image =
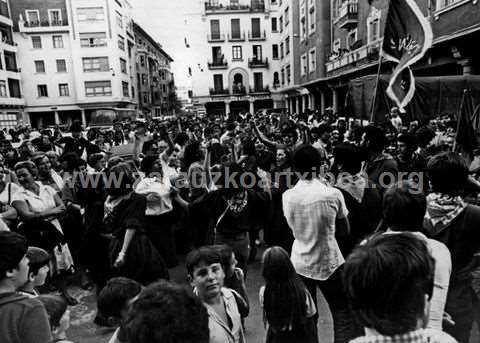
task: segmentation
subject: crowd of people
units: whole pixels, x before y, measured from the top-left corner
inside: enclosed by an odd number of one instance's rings
[[[403,123],[402,115],[395,107],[382,123],[373,124],[338,116],[329,109],[298,114],[241,114],[224,117],[184,117],[162,122],[115,122],[112,128],[92,128],[86,131],[78,121],[71,124],[68,130],[21,128],[0,133],[0,342],[17,343],[68,342],[69,307],[77,304],[68,287],[71,282],[96,292],[98,312],[94,323],[117,328],[109,342],[246,343],[246,321],[253,302],[247,295],[248,268],[261,250],[263,286],[258,290],[265,325],[267,343],[294,342],[316,343],[325,334],[317,330],[321,308],[317,302],[317,287],[322,293],[332,314],[334,343],[415,342],[452,342],[469,343],[474,322],[480,327],[480,207],[476,206],[480,189],[478,152],[464,149],[456,143],[455,116],[443,115],[425,123]],[[169,281],[169,269],[178,265],[184,255],[188,286]]]

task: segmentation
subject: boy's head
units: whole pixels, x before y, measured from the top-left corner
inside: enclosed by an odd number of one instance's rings
[[[26,256],[27,250],[27,242],[25,237],[16,233],[7,231],[2,231],[0,234],[0,283],[4,283],[9,287],[15,288],[15,290],[24,285],[28,279],[28,257]]]
[[[198,297],[197,297],[184,287],[165,281],[161,281],[150,285],[142,291],[136,300],[132,304],[127,316],[124,327],[127,335],[128,342],[133,343],[146,343],[155,342],[178,343],[208,343],[209,339],[208,316],[207,311]]]
[[[28,247],[27,253],[26,255],[29,260],[28,283],[30,283],[35,287],[42,286],[44,283],[49,271],[49,265],[50,257],[47,251],[37,247]]]
[[[66,332],[70,325],[70,313],[66,299],[62,296],[49,294],[41,294],[38,298],[43,304],[46,310],[48,316],[51,329],[52,333],[56,335]]]
[[[224,245],[216,245],[212,246],[220,255],[222,266],[223,269],[227,278],[231,277],[238,262],[237,261],[234,253],[232,248],[228,245],[226,244],[222,244]]]
[[[126,317],[131,301],[141,292],[142,286],[136,281],[123,277],[116,277],[109,280],[106,285],[101,291],[97,300],[97,307],[100,314],[105,318],[106,318],[110,325],[114,326],[118,326],[122,320]]]
[[[220,255],[214,247],[206,246],[193,251],[188,254],[186,260],[188,279],[192,287],[196,288],[199,296],[204,301],[215,297],[220,294],[220,291],[224,283],[225,274],[222,265],[222,260]]]
[[[373,329],[383,335],[390,336],[407,333],[425,327],[428,321],[430,302],[433,290],[434,262],[425,243],[410,233],[400,233],[396,234],[384,234],[375,237],[362,246],[357,247],[346,261],[343,273],[345,287],[351,306],[359,321],[364,327]]]

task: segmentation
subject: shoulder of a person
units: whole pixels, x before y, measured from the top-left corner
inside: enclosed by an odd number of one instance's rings
[[[456,339],[451,336],[447,333],[446,332],[434,329],[425,329],[425,331],[426,335],[429,340],[430,343],[458,343]]]

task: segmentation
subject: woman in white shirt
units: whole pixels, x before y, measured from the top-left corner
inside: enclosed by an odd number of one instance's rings
[[[178,195],[173,196],[173,188],[168,177],[164,175],[162,167],[162,161],[156,156],[146,156],[141,163],[141,170],[146,176],[135,186],[135,192],[139,194],[143,194],[147,197],[146,220],[147,227],[146,229],[148,237],[164,259],[169,268],[178,264],[176,257],[175,244],[172,227],[173,221],[173,207],[172,200],[176,199],[181,205],[185,204]]]

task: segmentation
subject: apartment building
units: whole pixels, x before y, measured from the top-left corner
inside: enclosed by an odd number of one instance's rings
[[[12,128],[19,124],[24,122],[25,119],[23,115],[24,101],[22,94],[21,81],[21,77],[17,59],[18,47],[14,40],[12,27],[13,25],[9,4],[7,0],[0,0],[0,91],[0,128]]]
[[[196,107],[204,107],[208,114],[221,114],[253,112],[262,108],[283,107],[283,96],[275,90],[281,86],[279,73],[281,63],[279,47],[275,37],[278,37],[280,28],[276,12],[278,5],[273,6],[269,0],[211,0],[204,3],[201,9],[202,13],[201,28],[203,35],[200,42],[192,42],[194,48],[204,60],[199,66],[200,71],[195,70],[192,76],[193,96],[192,100]]]
[[[136,46],[136,62],[137,78],[138,100],[139,110],[143,112],[146,117],[157,117],[171,113],[174,105],[173,103],[175,95],[175,88],[173,76],[170,65],[173,60],[151,36],[136,23],[134,21],[134,30]]]
[[[136,78],[135,65],[135,45],[130,3],[126,0],[46,0],[42,1],[22,0],[14,0],[11,6],[15,39],[18,43],[18,59],[21,66],[22,84],[25,100],[25,109],[33,126],[42,127],[57,124],[67,124],[75,120],[80,120],[87,126],[93,113],[105,111],[124,112],[135,111]]]

